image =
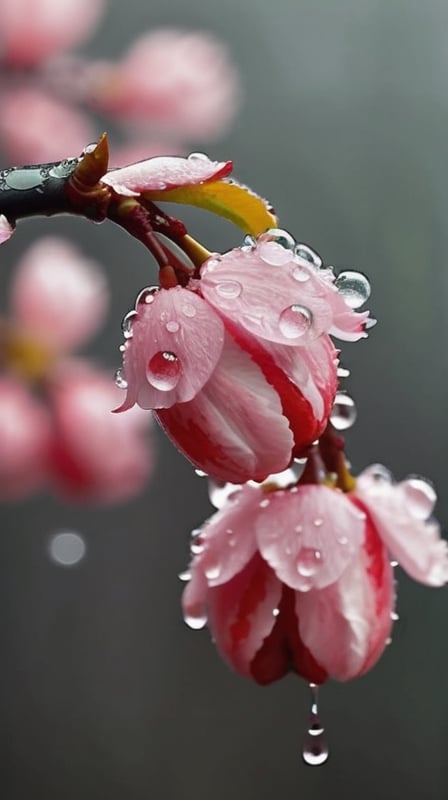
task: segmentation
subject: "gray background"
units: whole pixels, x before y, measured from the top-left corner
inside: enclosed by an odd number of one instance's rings
[[[136,503],[107,510],[66,507],[50,496],[2,509],[0,548],[1,702],[0,717],[3,796],[8,800],[27,798],[78,800],[125,799],[268,800],[293,796],[311,798],[443,800],[448,782],[447,595],[415,585],[400,574],[399,621],[392,644],[377,669],[350,685],[329,684],[322,691],[321,707],[332,754],[326,767],[311,769],[300,762],[300,744],[307,716],[307,688],[294,676],[263,690],[230,673],[214,651],[207,632],[192,632],[183,625],[179,609],[181,586],[176,576],[186,562],[188,532],[209,514],[205,485],[157,432],[158,468],[151,486]],[[237,176],[273,200],[285,228],[316,247],[331,264],[365,270],[374,284],[370,306],[381,322],[366,342],[344,347],[344,362],[353,372],[347,385],[357,402],[360,419],[347,438],[355,470],[377,460],[386,463],[399,478],[412,471],[431,476],[439,489],[438,516],[446,529],[448,514],[446,478],[448,365],[446,356],[448,279],[447,258],[448,4],[439,0],[279,0],[275,4],[256,0],[167,0],[155,3],[113,0],[105,24],[89,47],[97,55],[117,55],[139,30],[159,24],[181,24],[215,31],[229,43],[244,80],[245,107],[226,140],[204,148],[212,157],[234,157]],[[115,292],[113,315],[96,349],[111,366],[118,364],[119,318],[130,308],[137,290],[154,279],[143,248],[110,225],[95,228],[82,221],[28,222],[2,253],[5,276],[33,234],[53,231],[70,233],[108,266]],[[87,556],[76,568],[66,569],[49,562],[46,549],[48,535],[62,527],[80,531],[87,541]],[[191,229],[216,250],[238,244],[242,238],[227,226],[191,212]]]

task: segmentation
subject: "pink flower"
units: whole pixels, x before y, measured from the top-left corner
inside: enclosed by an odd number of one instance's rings
[[[104,10],[104,0],[21,0],[2,0],[0,7],[0,43],[3,60],[15,66],[28,67],[80,43],[92,33]]]
[[[98,64],[96,90],[97,104],[100,109],[118,116],[120,120],[136,121],[159,131],[183,138],[215,136],[227,127],[234,116],[239,104],[239,83],[237,73],[229,58],[227,50],[211,36],[202,33],[172,29],[159,29],[138,38],[119,65]]]
[[[220,479],[238,483],[250,480],[262,481],[269,474],[285,469],[295,456],[300,456],[324,430],[333,402],[337,384],[337,353],[328,335],[332,333],[351,341],[363,336],[368,312],[357,314],[336,287],[332,270],[319,270],[311,263],[273,240],[273,233],[261,235],[257,243],[207,260],[201,268],[199,280],[191,279],[187,286],[143,292],[128,318],[123,363],[128,395],[120,410],[129,408],[136,403],[143,408],[156,410],[159,422],[179,449],[200,469]]]
[[[286,490],[266,491],[249,485],[231,495],[223,509],[213,515],[192,540],[191,580],[184,592],[183,605],[186,622],[197,629],[207,621],[220,652],[236,671],[263,684],[276,680],[292,669],[311,683],[322,683],[328,676],[343,681],[360,676],[374,665],[384,650],[391,631],[395,597],[390,556],[399,559],[402,566],[412,577],[430,586],[440,586],[448,580],[448,545],[440,539],[438,525],[429,518],[434,502],[434,491],[426,482],[412,477],[395,485],[376,467],[367,470],[361,475],[353,492],[346,494],[323,485],[300,485]]]

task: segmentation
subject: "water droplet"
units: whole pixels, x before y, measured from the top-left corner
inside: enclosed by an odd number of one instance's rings
[[[179,331],[180,327],[179,323],[175,321],[170,321],[166,323],[166,330],[171,333],[176,333]]]
[[[161,391],[169,391],[174,389],[179,381],[181,373],[181,366],[178,358],[174,353],[167,351],[158,351],[149,361],[147,366],[146,375],[148,382],[155,388]]]
[[[390,619],[394,622],[398,621],[399,619],[399,614],[395,612],[391,612],[390,617]]]
[[[126,339],[132,338],[133,334],[132,329],[133,324],[138,316],[136,311],[132,310],[123,318],[121,326],[124,337]]]
[[[387,637],[385,640],[385,646],[390,646],[392,643],[392,637]]]
[[[323,524],[323,519],[321,518],[315,518],[313,523],[315,527],[321,527]]]
[[[391,472],[387,468],[380,464],[374,464],[365,469],[363,474],[368,476],[378,483],[384,482],[390,484],[394,481]]]
[[[322,562],[322,555],[320,551],[313,548],[302,547],[297,556],[297,565],[296,563],[297,572],[302,576],[306,578],[312,577],[316,572]]]
[[[296,304],[287,308],[281,313],[279,321],[279,327],[281,332],[285,338],[292,339],[298,338],[304,335],[310,329],[312,322],[312,314],[310,310],[304,306]]]
[[[187,569],[188,570],[183,571],[178,574],[178,578],[183,582],[188,582],[191,578],[191,571]]]
[[[213,479],[209,479],[208,484],[208,491],[210,502],[214,505],[216,509],[220,509],[229,501],[236,498],[241,487],[241,485],[221,481]]]
[[[97,142],[93,142],[85,146],[82,152],[83,156],[84,155],[94,152],[97,147]]]
[[[350,370],[347,369],[340,366],[339,366],[337,370],[337,376],[342,379],[344,378],[348,378],[350,375]]]
[[[252,236],[248,234],[244,237],[243,244],[243,249],[253,249],[256,245],[256,239]]]
[[[196,310],[193,305],[189,303],[185,303],[181,308],[182,313],[187,317],[190,318],[194,318],[196,314]]]
[[[349,429],[355,422],[357,415],[356,407],[352,398],[348,395],[338,391],[330,416],[330,420],[334,428],[340,431]]]
[[[124,376],[122,368],[118,368],[115,373],[114,380],[115,380],[115,384],[119,389],[123,389],[124,390],[128,388],[128,383],[125,377]]]
[[[337,538],[338,543],[343,546],[347,545],[348,543],[348,537],[344,536],[341,536]]]
[[[51,559],[60,566],[73,566],[84,558],[86,550],[86,546],[83,537],[77,533],[71,532],[61,532],[51,537],[48,544],[48,552]]]
[[[398,567],[399,563],[399,562],[395,560],[391,560],[390,564],[392,568],[394,568]]]
[[[207,473],[199,469],[195,469],[195,473],[197,476],[202,478],[207,477]]]
[[[219,265],[221,261],[221,257],[211,256],[205,263],[205,264],[203,268],[203,273],[212,271]]]
[[[305,763],[312,766],[319,766],[327,761],[329,754],[329,749],[325,737],[325,730],[318,717],[318,687],[314,684],[310,684],[311,698],[311,711],[309,719],[309,725],[305,739],[302,746],[302,757]]]
[[[293,252],[296,245],[295,239],[293,237],[289,232],[283,229],[271,228],[258,237],[258,242],[274,242],[278,244],[282,247]]]
[[[344,271],[339,274],[335,281],[335,286],[343,297],[345,301],[351,308],[356,309],[363,305],[369,297],[371,289],[369,281],[362,273],[355,271]]]
[[[204,628],[207,623],[207,616],[206,611],[203,605],[199,603],[197,604],[193,604],[189,606],[188,610],[185,611],[184,618],[185,623],[192,629],[197,630]]]
[[[192,532],[192,539],[190,545],[190,550],[193,555],[198,555],[202,554],[205,548],[204,540],[200,535],[201,531],[197,532],[195,536],[195,531]]]
[[[273,616],[276,617],[280,614],[280,609],[278,608],[274,608],[272,612]]]
[[[216,563],[211,563],[204,566],[204,574],[207,579],[212,581],[218,579],[221,572],[221,568],[220,564]]]
[[[220,283],[215,286],[215,291],[224,299],[235,299],[239,297],[242,291],[242,287],[240,283],[236,281],[225,281]]]
[[[30,190],[39,186],[43,183],[43,176],[41,175],[40,168],[12,168],[7,174],[5,178],[5,182],[8,188],[23,191]]]
[[[308,269],[304,266],[298,265],[300,266],[295,266],[292,270],[292,277],[297,281],[303,283],[310,279],[310,273]]]
[[[205,153],[201,152],[193,152],[188,155],[188,160],[210,161],[210,159]]]
[[[140,304],[144,304],[148,305],[152,303],[156,294],[159,292],[159,288],[155,286],[147,287],[142,290],[137,297],[136,302],[136,307]]]
[[[307,245],[303,243],[298,243],[295,248],[295,253],[298,257],[303,259],[307,261],[312,264],[315,268],[320,269],[323,264],[321,257],[311,248]]]
[[[437,495],[433,486],[430,482],[425,479],[418,476],[411,476],[400,484],[401,488],[405,495],[407,507],[411,514],[417,519],[426,520],[431,514],[437,499]]]
[[[271,501],[267,498],[264,498],[261,502],[260,500],[259,507],[261,508],[265,508],[269,506],[270,502]]]

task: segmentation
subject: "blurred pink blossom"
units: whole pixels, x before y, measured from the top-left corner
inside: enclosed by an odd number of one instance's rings
[[[328,677],[346,681],[362,675],[374,665],[386,647],[392,626],[395,597],[391,556],[398,559],[408,574],[428,586],[441,586],[448,581],[448,544],[441,540],[439,526],[430,518],[435,500],[433,488],[421,479],[411,478],[394,485],[384,469],[370,468],[361,475],[354,490],[347,494],[327,486],[306,484],[273,491],[248,485],[232,493],[223,508],[211,517],[192,539],[191,579],[182,597],[186,622],[197,629],[207,621],[219,651],[236,671],[263,684],[280,678],[291,669],[313,684],[321,683]]]

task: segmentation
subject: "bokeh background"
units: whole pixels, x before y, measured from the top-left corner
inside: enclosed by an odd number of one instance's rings
[[[232,674],[216,654],[206,631],[192,632],[182,622],[179,605],[182,586],[177,576],[187,562],[188,533],[210,513],[206,486],[156,430],[158,467],[152,483],[138,500],[120,507],[81,509],[44,495],[25,503],[3,506],[0,513],[1,779],[4,799],[80,800],[208,799],[265,800],[289,797],[363,799],[445,800],[448,786],[447,593],[416,586],[400,573],[399,612],[393,643],[373,673],[350,685],[329,684],[321,691],[321,711],[332,753],[326,766],[311,769],[301,762],[300,746],[308,717],[307,687],[294,676],[263,690]],[[279,0],[274,4],[259,0],[152,0],[111,0],[104,24],[85,51],[100,56],[116,55],[142,28],[177,24],[212,31],[228,43],[242,75],[245,103],[228,137],[205,149],[212,158],[234,158],[237,177],[273,200],[283,226],[316,248],[328,263],[364,271],[372,280],[371,308],[380,321],[366,342],[344,346],[343,363],[353,371],[346,384],[358,407],[359,420],[346,438],[355,471],[375,461],[387,464],[399,479],[412,472],[432,477],[439,491],[438,516],[445,530],[448,524],[447,450],[448,364],[447,356],[448,244],[448,5],[441,0]],[[69,234],[108,267],[113,289],[113,313],[94,351],[113,368],[119,365],[120,321],[140,288],[155,278],[144,249],[110,224],[96,227],[82,221],[60,219],[25,222],[9,245],[2,268],[4,281],[30,240],[40,232]],[[185,213],[192,231],[215,251],[241,243],[240,234],[203,214]],[[60,530],[76,531],[85,539],[86,556],[71,568],[58,565],[48,555],[48,538]]]

